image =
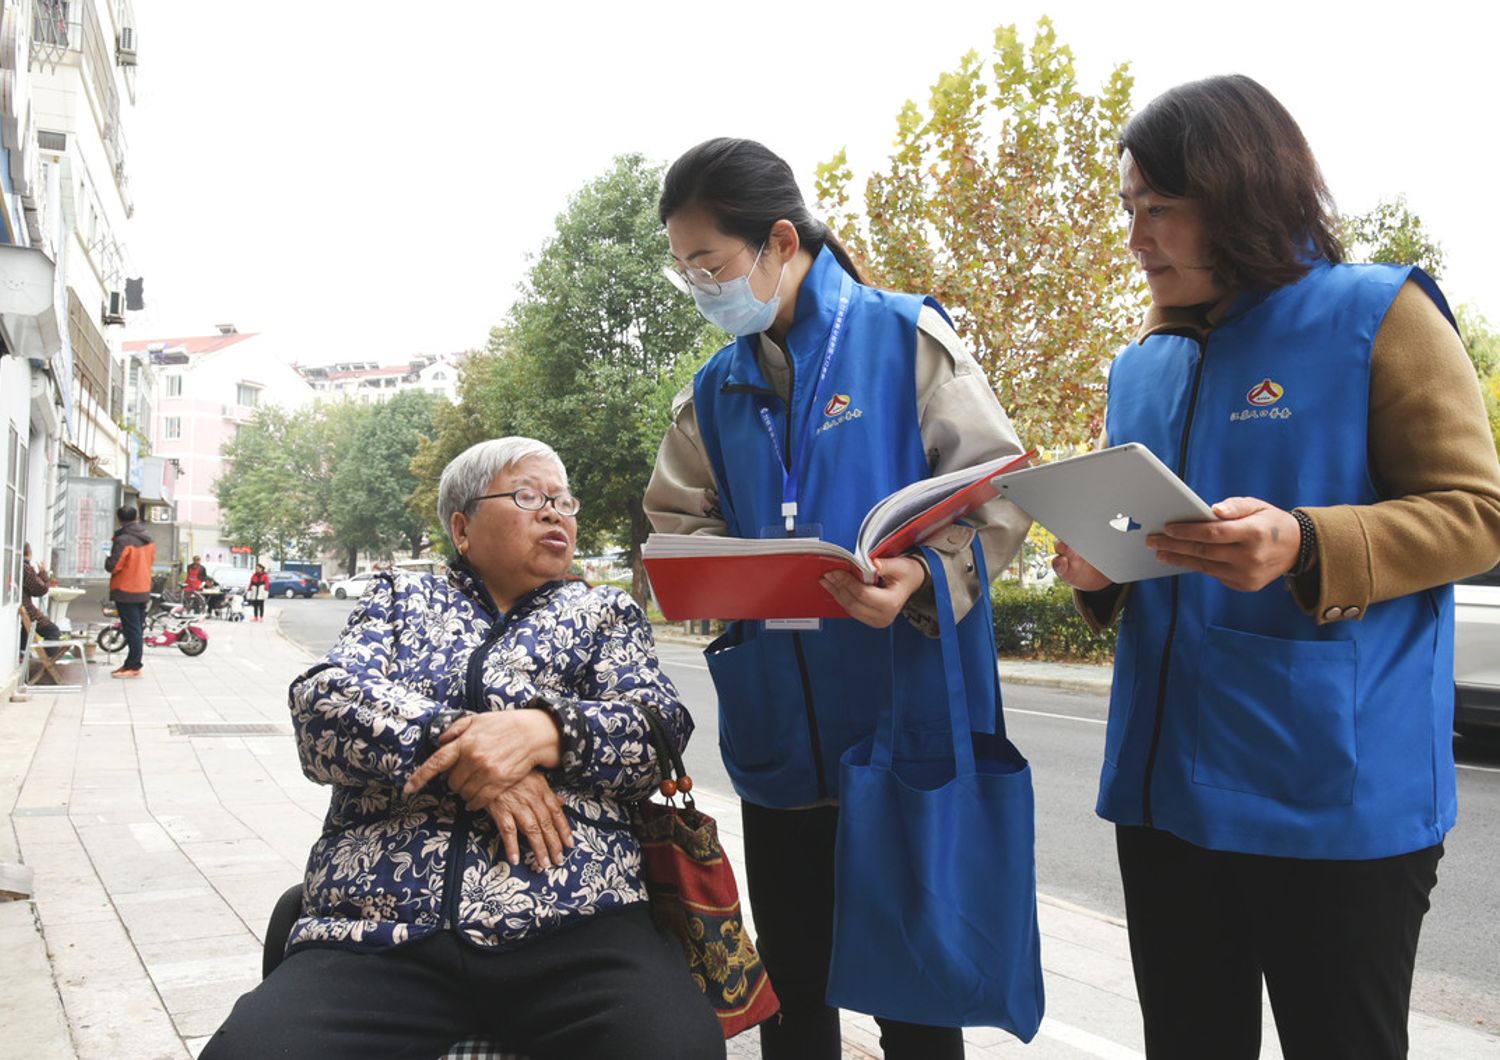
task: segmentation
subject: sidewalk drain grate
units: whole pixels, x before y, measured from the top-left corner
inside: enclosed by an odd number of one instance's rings
[[[181,724],[168,725],[170,734],[178,736],[238,736],[261,735],[291,735],[289,728],[280,725],[268,723],[215,724],[209,723],[197,723]]]

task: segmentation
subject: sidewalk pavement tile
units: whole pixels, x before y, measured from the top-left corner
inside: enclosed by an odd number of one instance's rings
[[[9,1055],[35,1060],[73,1060],[75,1055],[66,1019],[43,941],[38,932],[35,911],[27,901],[0,904],[0,967],[5,968],[5,990],[0,1012],[3,1016],[5,1047]]]

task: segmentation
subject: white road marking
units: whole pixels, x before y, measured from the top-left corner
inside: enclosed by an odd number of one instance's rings
[[[1064,714],[1015,708],[1005,707],[1003,712],[1008,715],[1013,714],[1032,715],[1102,725],[1107,724],[1106,719],[1096,719]]]
[[[1144,1053],[1116,1043],[1098,1035],[1056,1020],[1048,1015],[1039,1027],[1039,1035],[1055,1040],[1101,1060],[1145,1060]]]

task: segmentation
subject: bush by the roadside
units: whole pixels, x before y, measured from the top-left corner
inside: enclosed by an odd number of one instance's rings
[[[998,651],[1003,656],[1038,658],[1084,662],[1108,662],[1114,652],[1115,636],[1113,628],[1101,633],[1092,633],[1074,609],[1071,591],[1059,582],[1047,587],[1030,587],[1011,582],[1001,582],[992,586],[991,594]]]

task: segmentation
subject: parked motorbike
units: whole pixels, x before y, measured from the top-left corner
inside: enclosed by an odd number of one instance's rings
[[[196,616],[187,613],[179,606],[168,612],[149,615],[143,642],[148,647],[176,647],[189,657],[201,655],[208,647],[208,636],[205,630],[193,621]],[[126,642],[121,624],[117,621],[100,632],[95,640],[102,650],[110,653],[125,650]]]

